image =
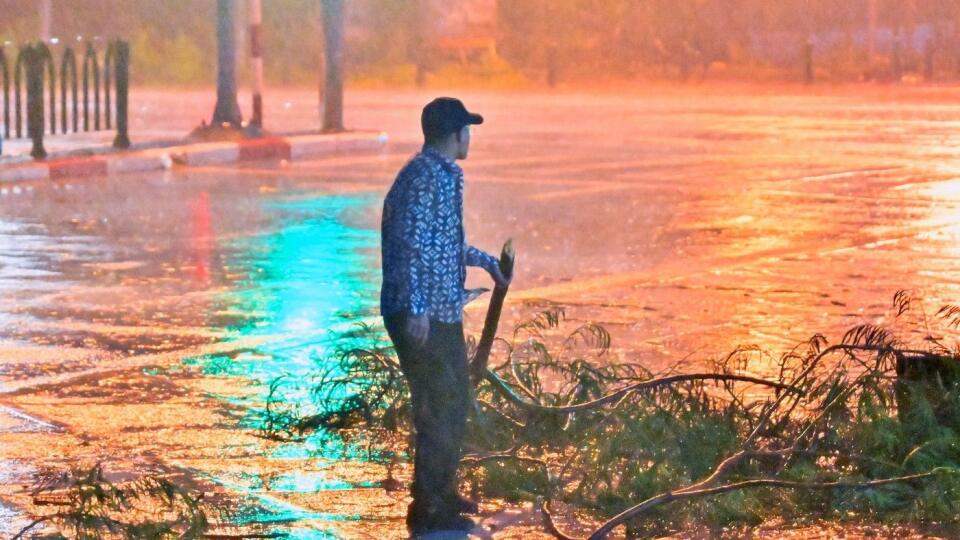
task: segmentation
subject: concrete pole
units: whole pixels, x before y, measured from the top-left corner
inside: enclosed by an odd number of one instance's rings
[[[40,40],[48,44],[52,36],[51,34],[52,20],[52,0],[40,0],[39,6],[40,12]]]
[[[960,6],[954,6],[952,16],[953,23],[952,26],[952,40],[951,45],[954,56],[955,54],[954,61],[955,75],[960,76]]]
[[[343,50],[344,18],[344,0],[321,0],[324,37],[323,79],[322,88],[322,129],[326,132],[344,131],[343,118]]]
[[[913,70],[915,66],[916,51],[915,46],[915,40],[917,13],[917,7],[916,0],[906,0],[905,7],[906,13],[904,18],[905,20],[906,34],[904,38],[903,51],[905,64],[909,69]]]
[[[253,110],[251,124],[257,128],[262,128],[263,123],[262,104],[263,80],[263,60],[262,5],[261,0],[250,0],[249,9],[249,29],[253,83]]]
[[[217,91],[217,100],[211,124],[215,126],[221,126],[225,124],[238,129],[241,125],[242,118],[237,98],[235,29],[238,0],[218,0],[217,5],[218,70]]]
[[[428,8],[425,4],[427,0],[416,0],[413,5],[416,11],[410,31],[413,37],[413,53],[415,56],[414,60],[416,68],[415,75],[415,83],[418,88],[422,88],[425,84],[428,70],[427,51],[427,18]]]
[[[898,27],[894,36],[893,51],[892,68],[895,81],[900,82],[903,76],[902,40],[900,28]]]

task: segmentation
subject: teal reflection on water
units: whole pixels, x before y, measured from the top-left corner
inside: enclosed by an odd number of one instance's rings
[[[273,497],[262,495],[258,495],[255,502],[234,512],[231,517],[232,525],[243,526],[261,524],[277,524],[310,521],[326,521],[330,522],[345,521],[358,521],[361,516],[353,515],[348,516],[305,510],[297,506]]]
[[[330,458],[345,458],[362,459],[365,455],[358,450],[347,447],[340,438],[324,431],[317,431],[306,436],[303,440],[281,444],[276,447],[271,454],[272,459],[283,460],[306,459],[319,456]],[[301,406],[301,410],[316,412],[312,406]],[[285,400],[291,399],[290,394],[283,396]],[[255,424],[251,426],[255,429],[261,427]],[[291,391],[291,395],[297,393]]]
[[[269,490],[277,492],[286,492],[305,493],[323,491],[334,491],[376,487],[382,484],[378,482],[362,482],[358,484],[350,483],[342,480],[330,479],[328,475],[322,471],[313,471],[283,474],[273,477],[269,483]]]
[[[321,530],[305,529],[295,529],[291,531],[282,531],[283,535],[282,538],[286,540],[335,540],[337,537],[333,534],[329,532]]]
[[[255,349],[191,359],[209,374],[236,376],[264,384],[284,374],[292,381],[302,381],[316,366],[315,362],[331,354],[340,339],[338,330],[345,330],[360,317],[375,318],[378,312],[380,274],[375,255],[379,248],[379,231],[349,224],[350,218],[369,213],[380,200],[374,195],[333,195],[293,200],[277,200],[264,203],[264,211],[277,214],[275,230],[262,235],[237,239],[221,247],[227,253],[226,264],[231,274],[241,276],[226,297],[230,312],[250,314],[230,329],[242,336],[269,336],[267,343]],[[308,400],[307,391],[291,385],[283,393],[300,404]]]
[[[269,204],[266,209],[283,215],[282,227],[273,233],[258,237],[237,240],[233,247],[236,259],[229,262],[229,266],[238,268],[248,277],[236,284],[238,291],[231,294],[235,310],[260,315],[243,323],[237,329],[246,335],[266,335],[289,334],[290,340],[280,346],[287,347],[306,343],[296,338],[305,334],[311,335],[351,318],[358,312],[375,313],[377,294],[379,290],[379,269],[375,265],[371,252],[379,247],[379,231],[350,226],[346,221],[350,214],[359,215],[361,211],[368,211],[378,200],[372,196],[329,196],[295,201],[280,201]]]
[[[222,398],[251,412],[239,425],[255,429],[258,416],[255,411],[266,400],[269,382],[284,375],[278,394],[287,406],[298,408],[303,415],[317,411],[309,396],[309,375],[346,340],[375,339],[364,333],[362,338],[348,331],[358,319],[374,320],[378,313],[380,273],[375,259],[379,249],[379,231],[351,225],[351,219],[371,212],[380,200],[374,195],[332,196],[264,202],[264,211],[276,216],[272,232],[230,241],[218,247],[226,253],[225,266],[230,276],[239,276],[222,300],[228,312],[242,314],[240,321],[227,328],[242,337],[263,336],[267,341],[258,347],[185,360],[212,375],[242,378],[256,385],[261,395],[257,401]],[[266,485],[254,480],[257,470],[231,477],[209,477],[232,490],[250,494],[257,502],[233,518],[235,524],[300,522],[314,520],[334,521],[360,517],[310,512],[271,496],[265,492],[303,492],[360,487],[326,477],[321,473],[292,473],[276,477]],[[271,458],[295,460],[321,456],[362,456],[362,452],[351,454],[340,439],[325,433],[313,433],[304,440],[276,446]],[[334,538],[329,532],[302,529],[287,531],[294,539]]]

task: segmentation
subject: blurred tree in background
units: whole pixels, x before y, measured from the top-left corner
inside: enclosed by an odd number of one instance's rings
[[[928,64],[937,78],[956,78],[960,70],[960,0],[637,0],[348,0],[347,4],[346,65],[352,80],[411,85],[420,76],[447,73],[493,77],[508,74],[519,80],[541,81],[614,80],[640,77],[697,79],[706,77],[799,79],[799,63],[807,42],[813,49],[818,77],[846,80],[892,77],[892,58],[898,53],[905,71],[921,73]],[[210,0],[53,0],[53,34],[63,41],[78,37],[129,38],[133,48],[133,77],[135,83],[161,85],[212,84],[215,73],[215,2]],[[273,0],[263,3],[266,77],[271,84],[316,85],[323,43],[319,0]],[[32,0],[0,0],[0,40],[15,43],[36,38],[40,27],[38,4]],[[872,1],[876,6],[875,58],[868,56],[868,8]],[[245,25],[238,29],[239,51],[247,51]],[[247,63],[240,59],[240,80],[246,75]],[[471,26],[471,19],[483,21],[480,29]],[[240,1],[243,21],[247,2]],[[446,24],[457,18],[461,26]]]

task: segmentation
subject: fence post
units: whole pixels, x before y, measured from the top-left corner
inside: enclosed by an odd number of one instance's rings
[[[100,121],[99,117],[100,105],[100,81],[99,64],[93,44],[88,42],[84,56],[82,72],[82,77],[83,81],[82,88],[83,93],[82,97],[83,101],[83,127],[84,131],[90,131],[89,120],[89,77],[92,72],[94,85],[94,129],[99,130]]]
[[[117,62],[117,50],[119,39],[108,44],[104,57],[103,67],[104,89],[104,103],[105,129],[110,130],[112,128],[111,91],[111,84],[115,77]]]
[[[44,146],[45,125],[49,117],[49,128],[52,135],[57,131],[56,107],[57,65],[47,44],[38,42],[20,47],[12,75],[14,90],[14,121],[11,129],[10,67],[4,50],[0,47],[0,71],[4,103],[3,117],[4,127],[0,139],[9,138],[13,131],[17,139],[23,136],[24,114],[26,115],[26,135],[32,140],[31,157],[39,160],[48,156]],[[108,66],[116,78],[116,104],[117,134],[112,144],[117,148],[126,148],[130,146],[128,131],[129,45],[121,39],[112,44],[114,59]],[[73,109],[73,131],[78,131],[79,116],[77,95],[78,89],[76,57],[72,49],[67,47],[61,60],[59,70],[61,82],[60,95],[62,114],[59,124],[63,133],[69,132],[67,90],[68,81],[70,85]],[[89,76],[93,74],[94,92],[94,129],[100,129],[100,77],[96,53],[92,45],[88,43],[83,66],[84,129],[89,131]],[[45,105],[45,77],[49,82],[49,105]],[[21,90],[26,86],[26,107]]]
[[[77,70],[75,53],[70,46],[65,48],[61,62],[60,74],[61,86],[61,129],[62,133],[68,133],[68,114],[69,110],[67,98],[67,82],[69,79],[72,98],[73,117],[72,128],[73,132],[78,132],[78,89]],[[70,76],[68,80],[68,73]]]
[[[35,46],[36,55],[35,59],[40,65],[39,72],[42,79],[44,71],[46,69],[48,80],[50,85],[49,92],[49,122],[51,135],[56,134],[56,69],[51,51],[45,43],[41,42]]]
[[[112,145],[117,148],[128,148],[130,144],[128,133],[128,100],[129,78],[129,43],[117,39],[116,44],[115,72],[116,80],[116,112],[117,134]]]
[[[2,67],[3,87],[3,94],[4,104],[3,117],[4,127],[3,138],[10,139],[10,76],[8,62],[4,51],[1,44],[0,46],[0,67]]]
[[[23,105],[22,90],[24,79],[27,74],[28,49],[23,46],[19,48],[14,69],[15,117],[15,135],[17,139],[23,137]]]
[[[40,46],[27,46],[24,50],[24,60],[26,65],[27,79],[27,115],[28,133],[32,141],[31,156],[35,159],[44,159],[47,154],[43,145],[44,127],[43,78],[43,69],[45,65]]]

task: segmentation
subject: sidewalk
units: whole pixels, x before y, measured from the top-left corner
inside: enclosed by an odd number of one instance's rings
[[[82,154],[102,153],[113,150],[112,145],[117,130],[102,130],[97,131],[50,135],[44,135],[44,146],[49,155]],[[167,146],[182,144],[185,138],[185,131],[166,128],[168,129],[139,129],[132,133],[133,149],[141,149],[145,147]],[[20,163],[31,160],[30,153],[33,144],[29,137],[12,139],[3,139],[0,155],[0,167],[14,163]]]
[[[192,166],[231,163],[240,161],[280,159],[302,159],[340,152],[380,150],[389,139],[385,132],[365,131],[352,131],[328,134],[317,133],[274,135],[234,142],[196,142],[184,138],[181,133],[169,131],[139,132],[140,140],[129,149],[119,150],[112,147],[114,131],[99,132],[45,137],[44,144],[49,156],[44,160],[34,160],[29,157],[30,140],[4,141],[3,154],[0,158],[0,183],[54,179],[76,176],[105,175],[168,169],[177,166]]]

